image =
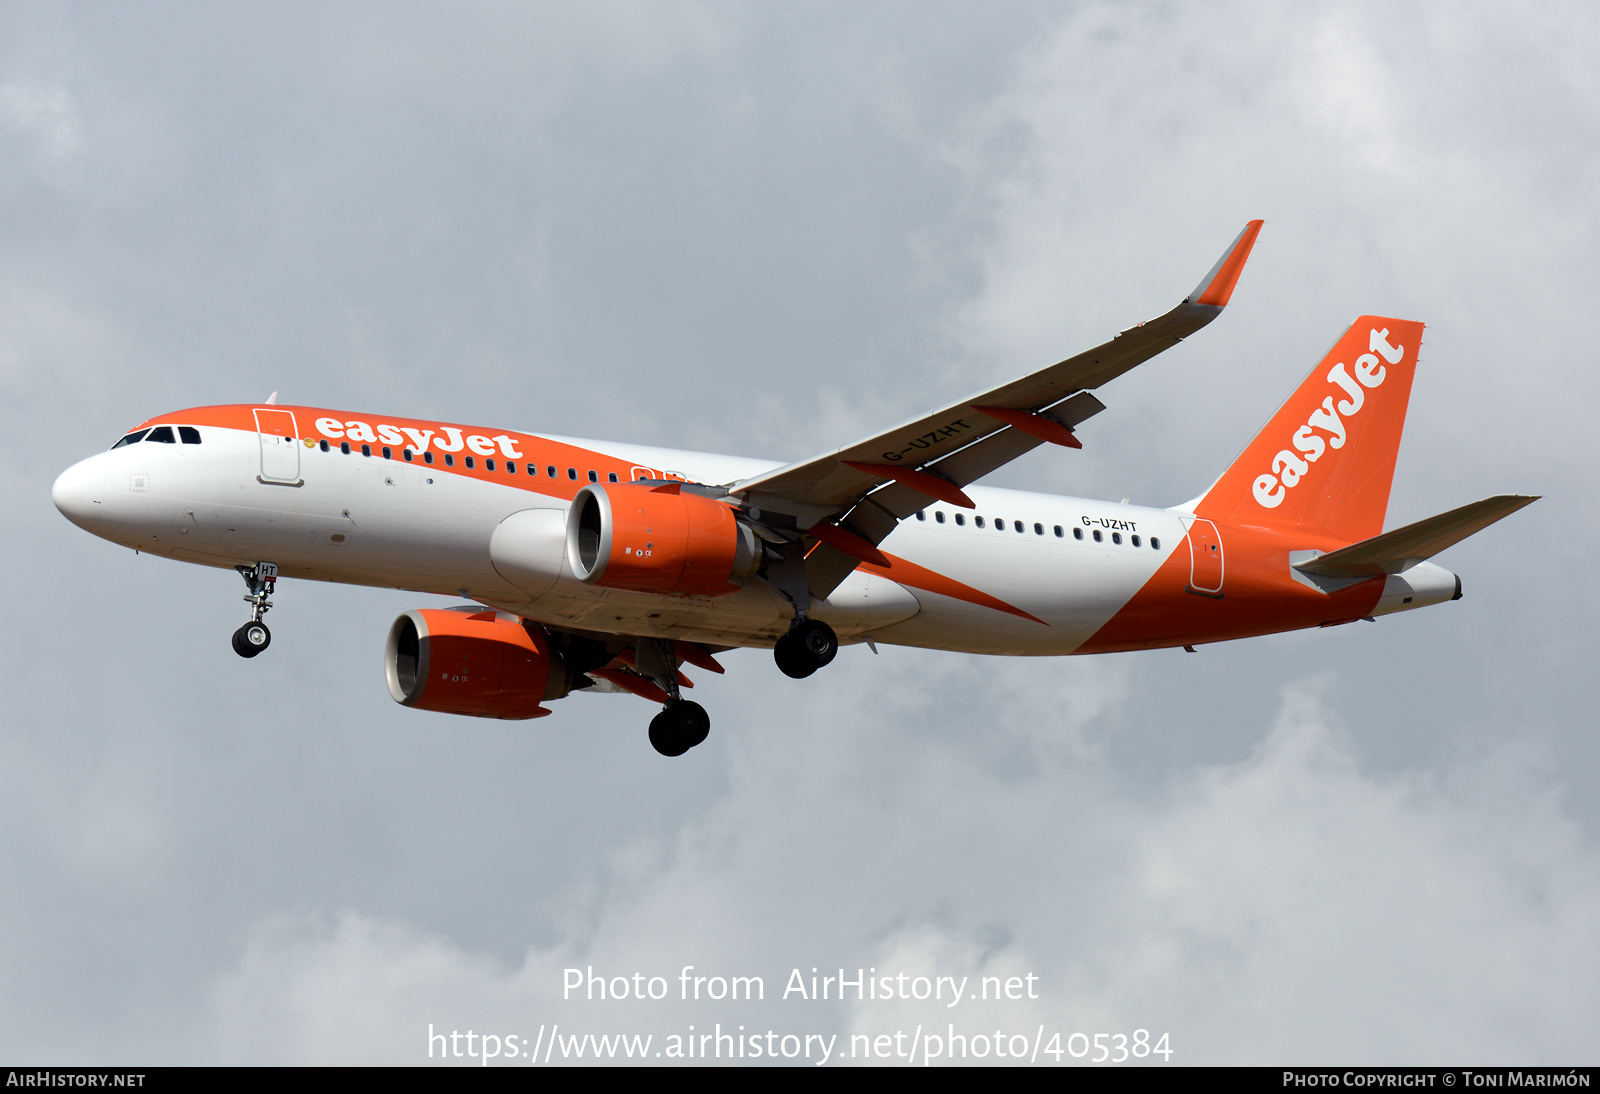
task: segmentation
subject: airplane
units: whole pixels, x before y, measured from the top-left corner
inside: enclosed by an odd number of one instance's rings
[[[1359,316],[1234,462],[1192,502],[1156,508],[971,485],[1041,444],[1080,449],[1082,426],[1106,407],[1093,392],[1208,325],[1226,308],[1263,223],[1252,219],[1180,305],[1081,354],[819,456],[787,463],[277,403],[206,406],[156,416],[60,474],[52,501],[74,525],[135,551],[240,572],[251,616],[231,638],[238,655],[255,658],[272,640],[264,618],[280,577],[339,582],[458,597],[470,604],[406,611],[389,628],[384,657],[390,697],[418,710],[503,719],[539,718],[571,691],[630,692],[660,705],[648,737],[660,754],[677,757],[707,739],[710,721],[682,667],[724,672],[714,654],[738,647],[770,647],[783,674],[803,679],[833,661],[840,643],[890,644],[994,655],[1064,655],[1181,647],[1369,619],[1461,598],[1461,579],[1428,559],[1537,499],[1497,495],[1385,533],[1382,529],[1423,330],[1420,321]]]

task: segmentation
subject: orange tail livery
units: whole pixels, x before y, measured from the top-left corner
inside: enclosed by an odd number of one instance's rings
[[[1352,542],[1381,532],[1424,328],[1421,322],[1363,316],[1353,324],[1195,508],[1196,514],[1215,521],[1290,530],[1315,531]]]

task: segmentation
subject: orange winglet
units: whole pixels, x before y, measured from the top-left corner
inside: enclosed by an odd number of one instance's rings
[[[588,671],[588,675],[605,680],[641,697],[664,705],[668,702],[669,696],[653,682],[635,673],[623,670],[597,669]]]
[[[867,474],[897,481],[922,494],[963,508],[976,509],[975,503],[953,483],[937,475],[893,465],[840,461],[847,466]]]
[[[1042,415],[1024,410],[974,405],[973,409],[1010,425],[1041,440],[1067,447],[1081,449],[1082,443],[1069,428]]]
[[[617,654],[616,659],[636,668],[636,651],[632,649],[626,649]],[[679,670],[676,674],[679,686],[692,688],[695,684]]]
[[[1258,219],[1248,222],[1226,256],[1221,260],[1210,278],[1192,299],[1192,303],[1219,306],[1227,305],[1264,221]]]
[[[871,543],[858,535],[838,526],[824,522],[820,522],[807,531],[808,535],[860,561],[880,566],[889,566],[889,559]]]
[[[699,667],[722,675],[726,671],[714,658],[711,654],[698,644],[682,640],[675,640],[675,652],[678,658]]]

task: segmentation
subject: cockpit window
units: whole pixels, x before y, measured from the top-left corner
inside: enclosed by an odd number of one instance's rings
[[[172,444],[177,443],[171,426],[161,426],[151,430],[146,438],[146,443],[163,443]]]
[[[201,439],[199,431],[195,427],[185,426],[179,426],[178,431],[182,444],[193,444],[197,445],[201,443]]]
[[[122,438],[112,446],[112,450],[140,442],[149,430],[139,430],[127,435]]]

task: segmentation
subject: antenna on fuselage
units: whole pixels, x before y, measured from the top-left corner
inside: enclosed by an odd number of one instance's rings
[[[265,401],[264,405],[276,405],[278,395],[278,391],[273,391],[269,397]]]

